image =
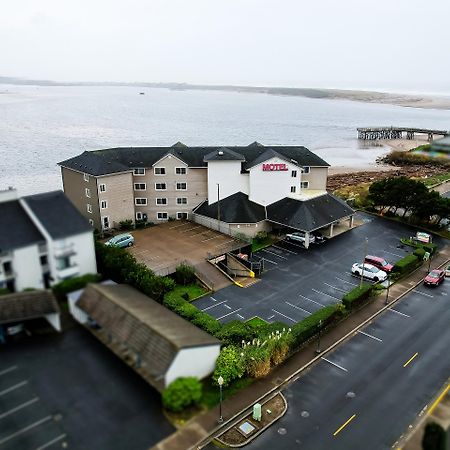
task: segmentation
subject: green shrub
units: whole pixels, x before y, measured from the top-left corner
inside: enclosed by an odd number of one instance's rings
[[[410,254],[401,259],[395,263],[394,268],[394,272],[397,272],[403,275],[410,272],[420,265],[420,263],[419,259],[416,255],[412,254]]]
[[[445,430],[438,424],[433,422],[426,425],[422,441],[422,450],[446,450],[447,448],[446,442],[447,438]]]
[[[369,284],[364,284],[361,286],[359,286],[353,289],[344,295],[342,299],[342,303],[345,307],[346,310],[350,310],[355,307],[361,304],[362,302],[370,297],[373,291],[373,286]]]
[[[140,229],[145,228],[146,224],[146,221],[142,220],[136,220],[135,224],[135,228],[138,229]]]
[[[222,341],[227,344],[232,344],[240,346],[244,340],[246,342],[253,340],[257,335],[256,330],[250,325],[246,323],[241,322],[237,320],[233,320],[223,325],[220,331],[217,336]]]
[[[425,244],[421,247],[427,252],[431,254],[429,255],[433,255],[436,251],[437,249],[437,245],[432,243],[428,243],[430,244]]]
[[[194,268],[184,263],[181,263],[176,269],[176,271],[174,275],[175,280],[178,284],[185,285],[191,284],[195,282],[196,281],[196,277]]]
[[[119,224],[119,229],[123,231],[126,231],[134,229],[133,222],[132,220],[128,219],[129,220],[120,221]]]
[[[187,292],[185,292],[181,294],[181,296],[185,301],[189,301],[190,297],[189,298],[189,293]]]
[[[89,283],[96,283],[101,280],[101,276],[97,274],[87,274],[85,275],[65,280],[55,285],[51,288],[55,296],[58,300],[63,301],[66,299],[66,294],[70,292],[78,290],[83,288]]]
[[[224,381],[224,386],[228,386],[231,381],[243,377],[245,370],[245,361],[243,352],[240,348],[230,345],[232,346],[223,347],[216,362],[216,367],[213,376],[214,381],[216,382],[221,375]]]
[[[270,371],[271,365],[271,353],[270,349],[268,345],[262,346],[257,346],[251,345],[246,347],[244,352],[245,358],[245,370],[247,375],[253,378],[262,378],[268,375]]]
[[[257,233],[254,238],[253,237],[254,242],[259,243],[265,242],[268,238],[268,233],[265,231],[261,231]]]
[[[197,315],[195,317],[192,321],[192,323],[202,329],[206,332],[212,335],[216,336],[219,332],[222,326],[220,322],[212,317],[208,314],[202,311],[198,311]]]
[[[426,251],[423,247],[419,247],[414,250],[413,255],[417,256],[419,260],[423,260],[424,256],[426,252]]]
[[[202,385],[198,379],[194,377],[186,377],[182,378],[179,378],[172,382],[162,393],[162,400],[164,407],[168,410],[175,412],[179,412],[189,406],[195,406],[200,402],[202,395]]]

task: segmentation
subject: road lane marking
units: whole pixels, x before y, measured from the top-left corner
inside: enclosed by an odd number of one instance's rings
[[[354,286],[359,286],[358,284],[350,282],[341,278],[337,277],[334,277],[337,279],[347,284]]]
[[[333,436],[335,436],[341,432],[356,416],[356,414],[355,414],[349,418],[344,424],[333,433]]]
[[[403,316],[410,318],[411,316],[408,315],[398,311],[397,310],[393,308],[389,308],[388,311],[391,311]]]
[[[427,414],[430,415],[432,414],[435,409],[445,396],[446,396],[450,389],[450,383],[439,396],[433,404],[429,410]]]
[[[345,368],[329,360],[324,357],[321,357],[321,359],[338,368],[346,372],[347,372],[349,371]]]
[[[298,255],[298,253],[290,250],[286,249],[285,248],[274,245],[271,246],[273,247],[292,254]]]
[[[345,293],[349,292],[348,291],[341,289],[325,282],[322,284],[324,284],[338,291]]]
[[[1,419],[13,413],[30,405],[34,403],[40,399],[38,397],[34,397],[34,398],[15,407],[1,414],[0,415],[0,419]]]
[[[202,311],[206,311],[222,304],[227,302],[227,300],[217,303],[214,304],[203,309],[200,310]]]
[[[417,357],[419,353],[417,351],[403,366],[404,368],[410,364],[411,362],[412,361]]]
[[[288,319],[289,320],[290,320],[295,323],[297,323],[297,321],[282,313],[274,309],[272,309],[272,311]]]
[[[68,435],[65,434],[63,434],[59,436],[37,448],[36,450],[43,450],[49,447],[59,441],[63,439]]]
[[[285,303],[290,306],[297,309],[302,311],[308,314],[309,315],[313,314],[312,313],[298,306],[291,304],[291,303],[286,301]]]
[[[29,382],[25,380],[26,381],[23,381],[2,391],[0,391],[0,396],[1,396],[19,388],[27,384]]]
[[[220,320],[224,318],[241,310],[243,308],[239,308],[236,310],[231,312],[220,317],[216,318],[216,320]]]
[[[358,330],[358,333],[362,334],[377,341],[382,342],[383,342],[382,339],[376,337],[370,334],[364,332],[360,330]]]
[[[46,417],[37,421],[6,437],[0,440],[0,445],[1,445],[18,436],[42,424],[51,420],[52,416],[50,415]]]
[[[8,368],[1,371],[0,372],[0,376],[15,370],[19,367],[15,365],[13,366],[12,366]]]
[[[297,294],[304,299],[316,304],[320,306],[325,307],[326,305],[316,301],[308,298],[308,297],[303,296],[302,294]]]
[[[433,298],[433,295],[428,294],[418,290],[413,289],[413,293],[414,292],[427,297],[429,298]]]
[[[339,301],[343,300],[341,299],[340,299],[324,292],[317,290],[313,288],[312,291],[313,291],[319,294],[325,295]]]
[[[261,250],[261,251],[271,254],[279,258],[287,260],[288,258],[277,254],[268,250],[264,249]]]

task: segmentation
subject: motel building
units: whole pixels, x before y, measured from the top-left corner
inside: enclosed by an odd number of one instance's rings
[[[265,146],[257,142],[244,146],[220,147],[189,147],[179,142],[170,147],[116,148],[84,152],[77,156],[60,163],[65,194],[96,229],[105,230],[118,227],[120,221],[127,220],[159,222],[171,219],[188,219],[227,234],[254,237],[259,231],[271,231],[290,232],[301,231],[305,233],[305,247],[309,246],[310,234],[317,231],[328,237],[333,237],[337,225],[341,231],[352,227],[354,211],[343,201],[328,193],[326,189],[329,164],[303,146]]]

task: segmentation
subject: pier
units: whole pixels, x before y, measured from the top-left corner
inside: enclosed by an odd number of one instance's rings
[[[358,139],[365,140],[399,139],[405,138],[411,140],[415,139],[416,135],[427,135],[429,142],[433,141],[435,136],[440,136],[444,137],[450,134],[450,131],[440,130],[435,130],[418,128],[396,127],[377,127],[373,128],[357,128],[358,134]]]

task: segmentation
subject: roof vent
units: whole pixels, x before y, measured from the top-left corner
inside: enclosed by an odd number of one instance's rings
[[[218,153],[219,156],[223,156],[224,152],[221,150],[219,150]]]

